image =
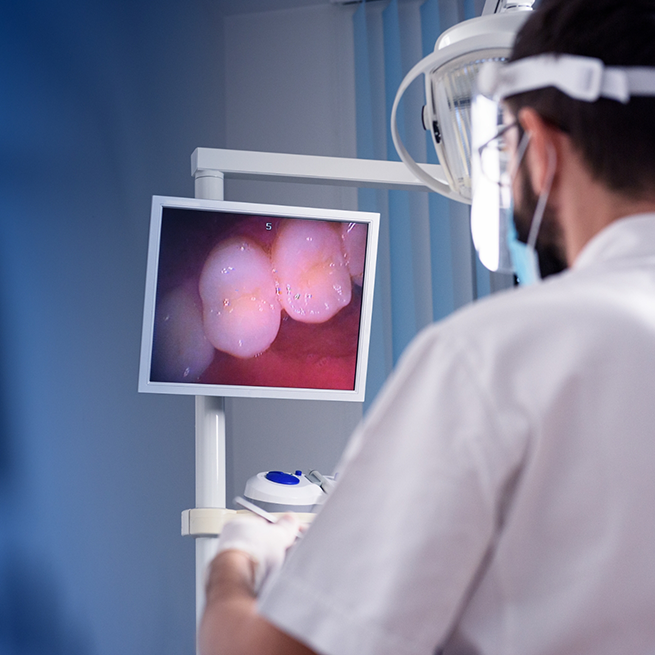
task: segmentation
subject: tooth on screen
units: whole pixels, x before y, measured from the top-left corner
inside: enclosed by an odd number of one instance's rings
[[[352,288],[347,262],[343,252],[340,228],[321,221],[291,219],[282,222],[271,253],[273,267],[278,286],[279,298],[282,306],[294,320],[309,323],[321,323],[327,321],[350,303]]]
[[[203,305],[204,327],[208,340],[218,349],[240,358],[250,358],[266,350],[277,336],[281,318],[281,308],[276,295],[275,281],[272,274],[270,259],[263,249],[248,237],[229,238],[217,245],[207,258],[200,276],[199,289]]]

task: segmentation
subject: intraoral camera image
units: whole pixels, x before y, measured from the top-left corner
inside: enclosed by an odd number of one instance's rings
[[[362,222],[242,214],[219,211],[201,211],[164,206],[161,223],[150,381],[161,382],[354,390],[359,338],[368,223]]]

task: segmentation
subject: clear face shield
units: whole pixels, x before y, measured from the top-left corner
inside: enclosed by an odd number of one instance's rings
[[[500,103],[477,93],[472,102],[472,153],[471,157],[472,183],[471,231],[474,244],[481,262],[490,270],[505,273],[514,273],[521,284],[533,284],[540,279],[538,259],[536,253],[536,240],[548,195],[543,195],[538,204],[540,211],[533,218],[530,233],[526,243],[520,242],[514,222],[513,185],[530,140],[530,135],[524,132],[519,123]]]
[[[593,102],[601,96],[626,104],[632,95],[655,95],[655,69],[642,67],[607,67],[598,59],[568,55],[539,55],[508,64],[493,62],[483,64],[478,75],[477,90],[472,99],[471,114],[471,164],[472,188],[471,226],[473,241],[481,262],[491,271],[515,273],[523,285],[540,280],[536,248],[537,239],[556,167],[555,152],[550,153],[546,184],[537,202],[526,244],[518,240],[513,218],[513,184],[529,143],[529,135],[523,132],[515,117],[504,109],[503,100],[511,95],[547,87],[554,87],[577,100]]]
[[[500,103],[479,93],[474,96],[471,109],[472,134],[471,163],[472,187],[471,228],[474,245],[481,261],[489,270],[510,273],[514,270],[508,246],[508,230],[512,223],[512,183],[518,163],[518,148],[524,140],[520,138],[518,125],[515,121],[504,122],[505,114]]]

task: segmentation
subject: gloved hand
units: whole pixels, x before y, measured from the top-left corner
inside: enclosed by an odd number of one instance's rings
[[[225,524],[219,538],[217,553],[227,550],[235,549],[244,552],[251,558],[255,565],[254,582],[254,590],[257,595],[267,579],[282,567],[288,548],[293,544],[300,533],[300,524],[298,518],[292,514],[285,514],[276,523],[272,524],[257,516],[251,515],[239,516]]]

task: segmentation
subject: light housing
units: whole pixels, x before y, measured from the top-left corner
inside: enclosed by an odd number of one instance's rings
[[[504,13],[486,15],[459,23],[443,33],[436,42],[434,52],[416,64],[405,77],[398,90],[391,113],[391,132],[395,147],[401,159],[419,180],[432,190],[464,203],[471,204],[471,100],[478,71],[484,62],[503,60],[509,55],[517,32],[529,14],[529,8],[521,7]],[[422,73],[425,77],[425,93],[426,103],[423,109],[423,125],[431,132],[433,144],[449,184],[445,184],[424,171],[410,155],[402,142],[397,125],[397,112],[400,101],[409,85]]]

